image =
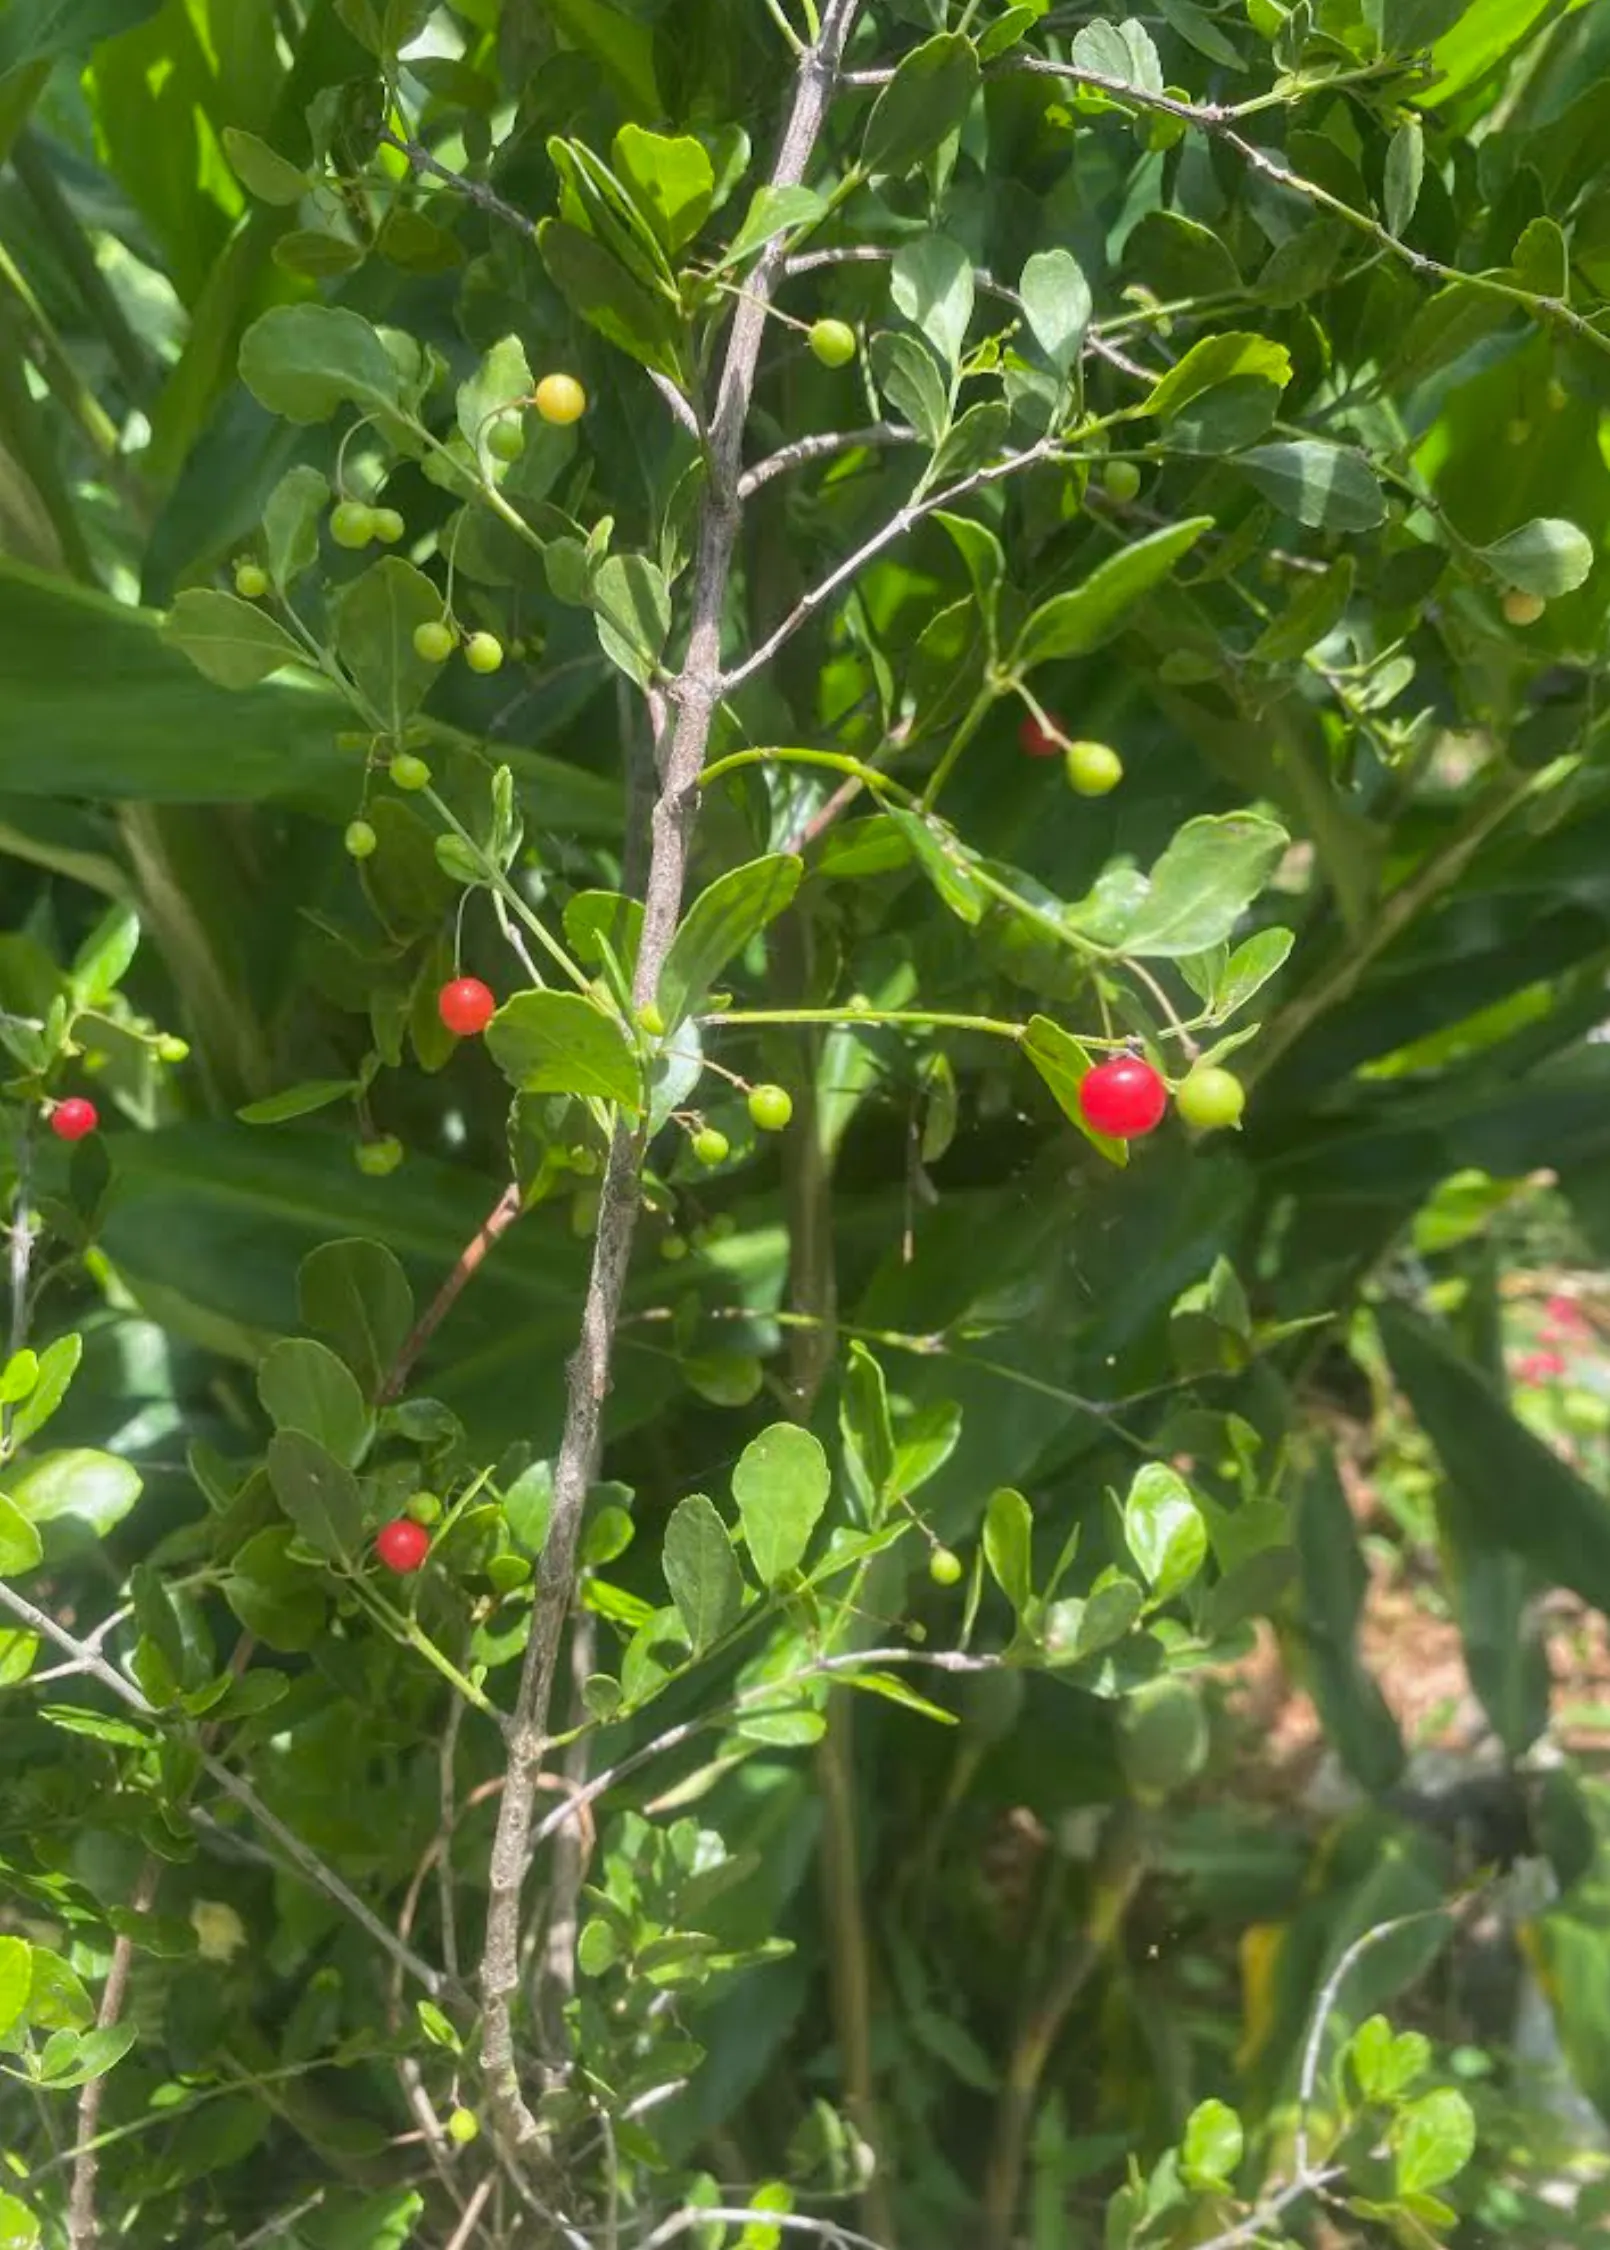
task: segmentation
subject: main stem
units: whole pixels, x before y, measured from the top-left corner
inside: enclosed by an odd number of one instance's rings
[[[579,1535],[587,1490],[596,1477],[617,1324],[640,1200],[641,1137],[618,1124],[607,1165],[578,1345],[568,1368],[566,1417],[555,1475],[553,1516],[539,1574],[532,1625],[511,1725],[507,1769],[490,1861],[488,1911],[480,1977],[484,2008],[481,2053],[493,2123],[508,2147],[533,2148],[544,2137],[519,2085],[512,2010],[519,1979],[522,1892],[560,1644],[574,1589]],[[710,426],[707,491],[702,512],[692,622],[684,666],[669,696],[676,718],[659,752],[659,789],[650,814],[650,854],[634,992],[639,1005],[652,999],[681,910],[701,770],[721,689],[720,632],[742,510],[738,493],[743,441],[769,298],[784,261],[784,237],[761,260],[735,313]],[[775,187],[800,184],[820,130],[858,0],[829,0],[819,36],[801,58],[790,113],[772,175]]]

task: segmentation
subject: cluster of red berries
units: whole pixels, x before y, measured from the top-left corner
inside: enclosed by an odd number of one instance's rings
[[[1168,1107],[1167,1083],[1150,1063],[1138,1055],[1116,1056],[1092,1068],[1078,1085],[1079,1112],[1088,1126],[1112,1139],[1127,1141],[1148,1135],[1160,1125]],[[1214,1065],[1198,1065],[1191,1070],[1175,1092],[1176,1107],[1186,1123],[1203,1131],[1238,1125],[1245,1105],[1245,1090],[1232,1073]]]

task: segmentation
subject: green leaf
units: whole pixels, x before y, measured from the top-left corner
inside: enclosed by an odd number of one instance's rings
[[[1078,1100],[1078,1087],[1093,1066],[1091,1056],[1073,1036],[1052,1019],[1036,1013],[1029,1021],[1022,1043],[1022,1051],[1050,1091],[1062,1111],[1109,1162],[1122,1167],[1128,1163],[1128,1146],[1094,1130],[1084,1119]]]
[[[1395,1378],[1436,1451],[1466,1513],[1472,1538],[1494,1551],[1525,1555],[1554,1583],[1571,1588],[1596,1608],[1610,1610],[1610,1504],[1511,1412],[1492,1382],[1436,1329],[1399,1308],[1385,1304],[1377,1309],[1377,1322]]]
[[[245,1106],[236,1113],[240,1121],[255,1125],[275,1124],[311,1114],[360,1091],[356,1080],[316,1080],[304,1082]]]
[[[1228,938],[1238,920],[1262,888],[1290,843],[1285,829],[1268,817],[1251,811],[1201,816],[1184,823],[1151,871],[1148,892],[1123,938],[1124,951],[1143,958],[1174,958],[1201,953]]]
[[[395,736],[424,699],[440,668],[414,651],[413,635],[418,625],[441,618],[442,595],[424,574],[400,557],[388,556],[372,565],[344,589],[336,606],[336,650],[385,732]]]
[[[799,1567],[830,1494],[831,1476],[825,1452],[815,1436],[794,1424],[780,1423],[766,1428],[746,1447],[733,1472],[732,1487],[749,1553],[763,1583],[772,1587]]]
[[[1081,68],[1149,92],[1164,91],[1162,68],[1154,43],[1144,26],[1131,18],[1118,24],[1099,19],[1085,25],[1075,36],[1072,47],[1073,61]]]
[[[820,218],[827,208],[826,199],[817,191],[801,185],[776,186],[768,183],[755,190],[743,222],[722,260],[722,265],[738,264],[781,233]]]
[[[701,1653],[728,1632],[742,1611],[743,1581],[726,1527],[711,1500],[698,1493],[680,1500],[669,1519],[664,1540],[662,1571],[695,1653]]]
[[[304,1324],[333,1346],[357,1380],[364,1396],[372,1400],[379,1396],[414,1322],[414,1298],[408,1279],[395,1255],[380,1242],[350,1237],[319,1246],[302,1261],[298,1275],[299,1306]]]
[[[34,2250],[40,2239],[40,2222],[22,2203],[8,2194],[0,2193],[0,2250]]]
[[[44,1454],[6,1472],[4,1494],[36,1530],[40,1525],[59,1526],[57,1535],[46,1540],[50,1553],[106,1537],[130,1511],[143,1490],[142,1476],[132,1463],[97,1449],[75,1447]]]
[[[1424,170],[1424,138],[1422,125],[1417,117],[1410,117],[1396,128],[1389,143],[1384,168],[1383,202],[1386,224],[1392,235],[1401,236],[1411,221],[1418,203]]]
[[[9,1497],[0,1492],[0,1576],[11,1577],[22,1575],[38,1566],[43,1556],[42,1542],[34,1526]]]
[[[1386,512],[1383,493],[1364,455],[1354,449],[1309,439],[1260,446],[1236,455],[1236,465],[1274,505],[1306,526],[1338,532],[1373,530],[1384,521]]]
[[[310,424],[328,420],[342,404],[351,403],[366,413],[398,406],[401,385],[396,365],[377,329],[351,309],[309,302],[273,307],[256,320],[241,339],[239,366],[242,379],[262,406],[292,422]]]
[[[900,176],[912,170],[961,127],[979,86],[978,58],[970,41],[958,33],[942,32],[904,55],[893,78],[883,89],[869,118],[859,166],[864,173]]]
[[[1079,356],[1093,308],[1091,291],[1079,263],[1067,249],[1055,248],[1032,255],[1023,266],[1019,289],[1029,330],[1058,373],[1066,377]]]
[[[66,1960],[43,1944],[31,1948],[31,1976],[27,2006],[28,2021],[34,2030],[83,2029],[95,2023],[96,2010],[81,1980]]]
[[[923,333],[955,376],[974,303],[974,278],[971,258],[961,246],[943,234],[930,231],[904,242],[896,253],[891,267],[891,292],[897,309]]]
[[[179,595],[162,628],[164,641],[183,652],[203,675],[226,689],[237,690],[253,687],[288,665],[309,665],[310,657],[284,628],[257,606],[227,593],[207,588],[189,588]]]
[[[277,153],[257,135],[236,126],[224,126],[221,136],[225,156],[237,178],[257,200],[276,206],[295,206],[313,186],[309,174]]]
[[[1541,296],[1563,300],[1569,293],[1570,256],[1565,236],[1558,222],[1541,213],[1529,221],[1516,244],[1512,256],[1512,266],[1519,285]]]
[[[886,1383],[880,1364],[863,1343],[852,1339],[840,1388],[839,1419],[845,1466],[867,1522],[877,1523],[893,1477],[895,1450]]]
[[[121,903],[113,906],[97,923],[75,955],[70,973],[71,983],[81,1005],[102,1008],[121,983],[136,954],[140,937],[140,919],[133,906]]]
[[[1198,2105],[1188,2117],[1181,2145],[1181,2168],[1183,2176],[1191,2187],[1227,2190],[1243,2157],[1245,2145],[1244,2129],[1236,2112],[1223,2102],[1212,2098]]]
[[[1244,72],[1248,66],[1240,53],[1207,12],[1192,0],[1158,0],[1160,11],[1167,24],[1191,46],[1210,60],[1238,72]]]
[[[1252,332],[1228,332],[1200,340],[1158,381],[1141,405],[1141,411],[1169,421],[1203,394],[1233,381],[1258,383],[1280,393],[1291,380],[1292,368],[1287,348]]]
[[[1127,1546],[1159,1603],[1182,1591],[1199,1574],[1208,1552],[1207,1524],[1182,1478],[1163,1463],[1146,1463],[1136,1472],[1124,1504],[1124,1529]]]
[[[1088,654],[1110,639],[1133,607],[1171,572],[1175,565],[1213,523],[1209,517],[1199,515],[1144,536],[1100,563],[1076,589],[1054,597],[1031,614],[1008,661],[1013,672],[1023,673],[1044,662]]]
[[[1301,1628],[1308,1659],[1308,1684],[1324,1724],[1325,1734],[1347,1771],[1366,1789],[1378,1795],[1396,1784],[1405,1764],[1404,1744],[1379,1688],[1359,1658],[1356,1633],[1368,1580],[1355,1525],[1332,1460],[1316,1453],[1298,1487],[1292,1526],[1301,1586]]]
[[[538,227],[539,248],[552,279],[576,313],[610,342],[649,368],[679,383],[683,377],[681,324],[666,298],[645,286],[601,243],[563,219],[547,218]]]
[[[1284,611],[1269,623],[1250,649],[1249,658],[1255,662],[1273,665],[1295,662],[1330,634],[1345,613],[1352,596],[1356,569],[1351,555],[1343,555],[1319,576],[1307,576],[1299,583]]]
[[[1422,2033],[1411,2031],[1395,2036],[1387,2017],[1377,2013],[1360,2025],[1348,2046],[1348,2056],[1361,2093],[1370,2101],[1395,2101],[1431,2063],[1431,2043]]]
[[[281,1506],[307,1544],[334,1560],[348,1559],[356,1552],[362,1533],[362,1506],[358,1483],[351,1469],[310,1436],[297,1429],[279,1429],[270,1440],[266,1456],[268,1475]]]
[[[563,923],[566,941],[575,959],[584,966],[595,969],[604,966],[606,944],[624,975],[630,977],[637,958],[644,916],[642,902],[615,891],[589,890],[576,893],[564,904]]]
[[[995,637],[996,613],[1000,589],[1005,577],[1005,556],[999,537],[986,524],[941,510],[935,512],[934,520],[945,529],[960,553],[969,575],[992,645]]]
[[[18,1406],[11,1419],[11,1436],[13,1447],[20,1447],[48,1423],[66,1395],[82,1358],[82,1339],[75,1331],[54,1340],[39,1356],[37,1376],[25,1401]]]
[[[511,1535],[519,1546],[534,1557],[541,1554],[546,1544],[553,1508],[553,1470],[551,1462],[538,1460],[528,1465],[503,1494],[503,1511]]]
[[[1527,522],[1490,545],[1476,550],[1503,585],[1551,600],[1581,587],[1591,571],[1595,554],[1591,540],[1573,523],[1566,519],[1540,518]]]
[[[636,1114],[644,1101],[639,1061],[618,1021],[582,995],[552,991],[530,991],[518,994],[500,1008],[487,1027],[484,1041],[495,1064],[518,1090],[527,1093],[565,1093],[617,1103]]]
[[[54,2034],[39,2058],[39,2084],[54,2090],[70,2090],[106,2074],[128,2053],[139,2035],[135,2024],[125,2022],[77,2033],[66,2029]]]
[[[1144,1591],[1136,1581],[1121,1573],[1108,1572],[1094,1585],[1088,1597],[1053,1603],[1047,1617],[1047,1642],[1051,1663],[1058,1665],[1081,1663],[1108,1649],[1128,1635],[1144,1609]]]
[[[302,1432],[351,1467],[363,1457],[372,1433],[371,1418],[358,1384],[346,1365],[323,1344],[307,1338],[284,1338],[272,1346],[258,1369],[257,1388],[260,1401],[277,1429]]]
[[[698,1008],[727,964],[792,903],[803,874],[803,863],[796,855],[772,854],[728,870],[701,893],[683,918],[662,967],[656,1000],[669,1031]]]
[[[1273,926],[1247,939],[1231,953],[1211,992],[1214,1021],[1225,1021],[1246,1004],[1281,968],[1291,952],[1295,940],[1292,930]]]
[[[949,427],[935,452],[929,475],[932,484],[944,486],[965,478],[1003,453],[1010,425],[1010,411],[1002,401],[980,401],[968,407]]]
[[[945,382],[931,350],[918,337],[886,331],[874,338],[871,354],[873,377],[886,399],[934,450],[942,442],[950,420],[950,401]]]
[[[1396,2177],[1399,2193],[1422,2193],[1450,2179],[1465,2167],[1475,2149],[1474,2115],[1466,2098],[1453,2088],[1440,2088],[1406,2105],[1397,2115],[1391,2136],[1396,2160]]]
[[[484,354],[475,374],[459,385],[456,395],[456,413],[459,430],[474,454],[484,476],[496,482],[500,467],[488,444],[499,410],[515,409],[533,393],[533,378],[523,343],[517,334],[508,334],[493,344]]]
[[[890,823],[905,838],[916,861],[948,908],[967,924],[975,925],[982,919],[987,897],[971,865],[971,856],[950,827],[933,816],[896,807],[887,814]]]
[[[638,554],[608,555],[592,579],[590,595],[600,644],[611,661],[640,687],[647,689],[652,681],[671,626],[671,591],[661,571],[650,559]]]
[[[993,1492],[986,1509],[983,1528],[983,1551],[991,1573],[1021,1623],[1033,1600],[1033,1571],[1032,1556],[1033,1516],[1028,1502],[1021,1493],[1008,1487]]]
[[[32,1350],[25,1347],[11,1354],[0,1373],[0,1405],[10,1406],[26,1398],[34,1388],[39,1378],[39,1358]]]
[[[1209,1745],[1208,1728],[1197,1683],[1182,1677],[1167,1677],[1147,1682],[1120,1701],[1118,1719],[1119,1753],[1128,1785],[1142,1803],[1158,1803],[1196,1778],[1205,1762]]]
[[[700,231],[712,208],[715,185],[713,165],[702,143],[688,135],[669,137],[647,131],[632,122],[618,130],[611,149],[614,169],[668,252],[676,253]]]

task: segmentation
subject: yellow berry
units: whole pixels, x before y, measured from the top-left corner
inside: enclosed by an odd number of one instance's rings
[[[575,423],[587,409],[587,397],[581,383],[572,375],[556,373],[544,377],[536,386],[534,401],[538,413],[547,423],[564,426]]]
[[[504,661],[504,650],[498,638],[487,631],[477,631],[469,636],[464,649],[465,660],[470,669],[478,674],[489,675],[499,671]]]
[[[1535,624],[1543,615],[1547,605],[1544,597],[1519,588],[1511,588],[1503,595],[1502,606],[1504,617],[1512,626],[1525,627]]]

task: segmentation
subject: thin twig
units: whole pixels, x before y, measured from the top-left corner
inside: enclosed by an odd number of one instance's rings
[[[535,234],[534,221],[483,183],[466,178],[442,162],[421,142],[395,133],[389,128],[381,128],[380,141],[406,156],[415,168],[429,173],[456,192],[504,222],[511,225],[529,239]]]
[[[737,488],[742,499],[775,477],[805,463],[859,448],[869,448],[921,442],[916,430],[901,424],[884,421],[851,430],[810,434],[791,442],[744,471]]]
[[[480,2182],[469,2199],[461,2218],[444,2250],[465,2250],[472,2240],[481,2216],[493,2191],[496,2175],[489,2172]]]
[[[71,2250],[92,2250],[100,2234],[95,2202],[99,2160],[96,2138],[108,2074],[104,2071],[86,2081],[79,2094],[75,2131],[75,2148],[67,2214],[67,2232]],[[96,2029],[105,2032],[120,2020],[132,1967],[134,1946],[132,1937],[126,1932],[116,1936],[96,2018]],[[130,1899],[131,1910],[142,1915],[150,1910],[160,1876],[162,1863],[154,1856],[147,1857]]]
[[[380,1395],[382,1403],[396,1399],[403,1390],[414,1365],[490,1251],[521,1215],[524,1200],[518,1181],[505,1188],[401,1346],[388,1373]]]
[[[641,1155],[638,1136],[618,1124],[606,1168],[579,1343],[569,1365],[566,1417],[556,1466],[553,1513],[539,1573],[531,1630],[512,1719],[506,1777],[489,1865],[488,1906],[480,1978],[484,2007],[481,2055],[494,2127],[510,2150],[539,2144],[543,2133],[521,2090],[514,2039],[513,2000],[519,1981],[522,1892],[560,1642],[572,1601],[583,1508],[600,1459],[603,1405],[610,1381],[616,1330],[639,1204]],[[742,445],[770,297],[783,261],[780,240],[763,255],[734,313],[710,427],[690,633],[683,668],[668,695],[676,720],[663,750],[634,992],[639,1005],[651,1000],[679,917],[697,802],[697,784],[721,690],[720,635],[740,518],[738,492]],[[858,0],[828,0],[819,37],[800,62],[789,116],[771,177],[774,188],[801,182],[826,112]]]
[[[1049,457],[1053,441],[1044,438],[1032,446],[978,470],[942,490],[907,503],[868,540],[802,596],[788,616],[739,664],[726,674],[720,685],[723,694],[731,692],[768,663],[782,647],[841,587],[858,575],[868,562],[936,510],[951,506],[972,493]]]

